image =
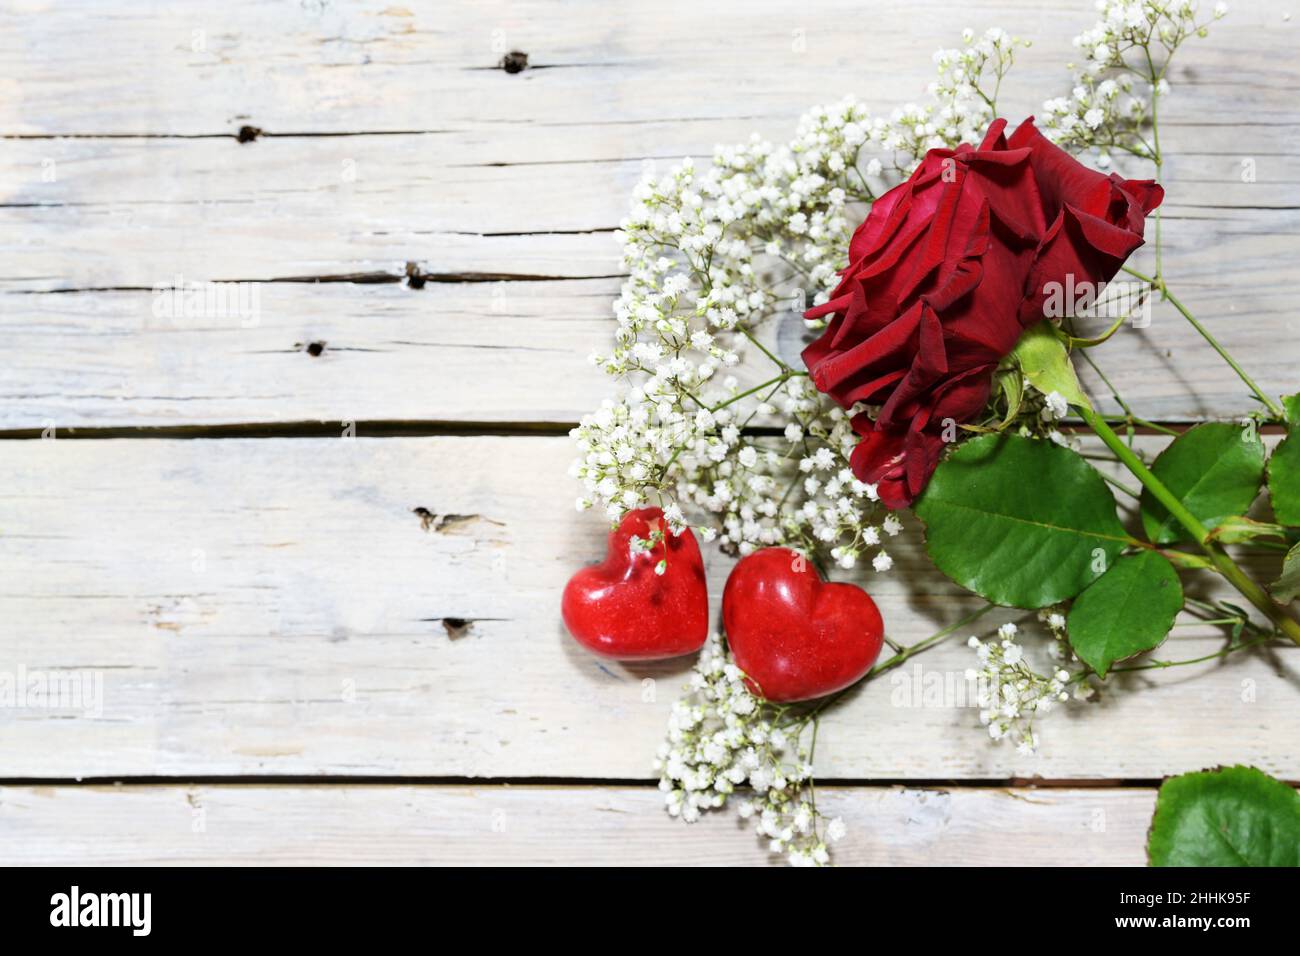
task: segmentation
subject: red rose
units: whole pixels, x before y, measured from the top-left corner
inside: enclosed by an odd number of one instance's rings
[[[1143,240],[1144,216],[1161,203],[1164,190],[1152,181],[1134,181],[1088,169],[1040,134],[1030,118],[1006,140],[1004,119],[995,120],[978,150],[968,145],[930,151],[910,179],[880,197],[851,240],[848,265],[830,301],[807,312],[808,319],[835,313],[823,335],[802,353],[816,387],[847,409],[858,402],[882,406],[874,421],[860,413],[852,422],[862,439],[851,457],[852,470],[862,481],[877,484],[880,497],[889,508],[908,507],[921,492],[937,465],[943,446],[944,421],[967,422],[985,408],[997,363],[1013,349],[1023,330],[1042,319],[1046,285],[1073,277],[1074,284],[1108,282]]]

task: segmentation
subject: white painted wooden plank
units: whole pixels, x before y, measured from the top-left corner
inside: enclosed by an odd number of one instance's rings
[[[853,4],[826,4],[796,19],[776,5],[700,11],[685,3],[626,12],[613,27],[581,5],[232,5],[143,7],[105,19],[98,6],[17,7],[0,36],[0,57],[18,77],[0,97],[0,129],[17,134],[208,134],[259,122],[273,131],[425,130],[417,135],[270,138],[239,146],[233,139],[14,139],[0,179],[0,291],[155,285],[175,278],[236,280],[399,272],[409,259],[434,272],[592,277],[620,271],[609,235],[642,168],[758,131],[786,137],[797,113],[831,90],[856,90],[882,109],[920,92],[932,67],[923,51],[951,39],[951,9],[928,2],[873,11],[867,68],[860,35],[820,25],[858,20]],[[572,420],[605,394],[604,377],[573,366],[607,341],[606,305],[583,285],[546,303],[566,322],[511,326],[512,348],[502,353],[494,323],[466,323],[449,350],[421,340],[417,352],[394,347],[384,322],[398,290],[334,285],[317,292],[263,290],[265,328],[151,328],[147,293],[52,299],[6,296],[1,311],[11,346],[0,427],[299,421],[305,419]],[[1294,390],[1296,320],[1290,305],[1296,247],[1300,77],[1279,2],[1239,10],[1189,50],[1167,110],[1169,273],[1194,309],[1271,392]],[[1252,407],[1229,370],[1166,309],[1152,329],[1111,346],[1105,358],[1121,391],[1149,418],[1174,420],[1237,415]],[[1060,89],[1069,35],[1093,16],[1086,3],[967,4],[971,22],[1001,21],[1036,37],[1008,89],[1008,113],[1031,111],[1045,90]],[[292,348],[312,332],[315,325],[359,350],[339,376],[299,362]],[[490,68],[493,42],[536,41],[540,68],[511,77]],[[401,301],[406,330],[427,310],[445,341],[442,302]],[[494,350],[490,374],[507,365],[513,384],[503,387],[465,350]],[[464,301],[499,308],[501,287],[467,289]],[[541,403],[527,400],[538,378],[555,382]],[[466,388],[429,387],[469,369]],[[1241,183],[1240,161],[1255,159],[1257,182]],[[429,97],[391,94],[416,83]],[[1242,120],[1242,90],[1249,90],[1250,123]],[[546,294],[508,284],[507,296]],[[112,349],[99,337],[107,313]],[[227,108],[244,97],[256,111]],[[284,389],[248,387],[272,379]]]
[[[756,131],[780,143],[794,134],[795,116],[779,119],[728,121],[702,131],[697,124],[654,123],[653,133],[612,133],[598,125],[546,132],[519,152],[509,136],[483,131],[414,135],[270,138],[242,145],[232,140],[126,138],[15,139],[6,142],[6,163],[0,171],[0,215],[23,234],[5,237],[5,254],[18,257],[3,275],[8,286],[30,274],[29,288],[58,288],[100,285],[152,285],[179,269],[194,278],[233,280],[364,271],[364,267],[423,258],[435,272],[457,264],[456,253],[504,256],[519,250],[504,243],[473,245],[463,240],[531,237],[535,256],[570,233],[613,230],[625,214],[633,187],[648,170],[661,174],[687,154],[707,159],[716,143],[738,143]],[[1300,144],[1300,110],[1294,127],[1280,127],[1295,143],[1280,142],[1277,126],[1215,126],[1184,130],[1170,150],[1164,215],[1176,224],[1169,241],[1213,227],[1235,234],[1294,228],[1300,161],[1287,147]],[[561,253],[595,259],[590,247],[555,245],[548,254],[558,259]],[[60,266],[61,284],[27,265],[41,261]],[[104,246],[96,237],[112,228],[127,245]],[[1242,182],[1242,158],[1254,159],[1254,181]]]
[[[431,864],[756,865],[774,861],[762,844],[727,811],[690,826],[666,817],[659,794],[653,788],[497,786],[310,786],[206,785],[198,786],[0,787],[0,851],[9,865],[427,865]],[[1146,832],[1154,805],[1153,789],[930,789],[818,787],[818,807],[848,824],[848,837],[834,849],[838,865],[938,866],[1011,864],[1052,866],[1143,865]]]
[[[0,672],[71,670],[99,681],[98,708],[0,707],[6,776],[54,778],[106,775],[345,774],[525,777],[645,778],[687,663],[621,666],[591,658],[564,634],[557,615],[559,590],[572,570],[603,555],[603,522],[571,511],[575,488],[565,473],[572,451],[564,438],[25,441],[5,443],[0,502]],[[1123,691],[1052,714],[1041,723],[1042,754],[1025,758],[985,740],[970,699],[933,697],[933,681],[959,683],[974,654],[956,639],[898,675],[867,686],[827,717],[819,740],[818,769],[825,779],[1005,779],[1009,777],[1147,779],[1219,763],[1245,761],[1287,778],[1300,777],[1300,709],[1295,708],[1296,649],[1124,677]],[[867,582],[895,639],[910,643],[956,620],[975,605],[934,572],[915,545],[894,547],[895,571]],[[1218,638],[1182,627],[1160,652],[1164,658],[1190,658],[1214,651]],[[715,609],[729,563],[709,549]],[[458,517],[425,531],[413,507]],[[443,618],[472,619],[468,632],[451,636]]]
[[[2,192],[18,205],[0,212],[14,220],[0,244],[8,269],[0,315],[14,356],[0,375],[5,394],[0,427],[189,424],[362,419],[574,421],[609,393],[608,379],[585,365],[586,354],[609,347],[616,281],[428,283],[419,291],[393,285],[258,283],[239,290],[248,311],[195,319],[159,317],[154,287],[195,281],[385,274],[397,278],[410,258],[428,272],[518,276],[617,276],[617,245],[605,231],[616,223],[639,167],[634,160],[592,165],[580,161],[503,169],[481,167],[452,186],[421,171],[427,137],[270,140],[247,148],[184,140],[74,140],[54,183],[35,185],[41,144],[20,140]],[[1168,223],[1168,271],[1189,303],[1268,388],[1281,393],[1295,388],[1292,341],[1297,331],[1289,281],[1300,211],[1226,209]],[[1149,418],[1175,420],[1240,414],[1252,407],[1232,372],[1169,308],[1159,306],[1151,329],[1125,332],[1099,355],[1124,395]],[[1237,202],[1284,203],[1296,190],[1288,181],[1262,181],[1235,193]],[[1201,157],[1208,166],[1194,187],[1210,199],[1233,173],[1234,159]],[[298,351],[312,340],[338,345],[325,361],[304,364]],[[141,290],[32,295],[46,289],[116,289],[126,286]],[[336,179],[347,163],[360,172],[356,184]],[[1261,177],[1300,175],[1265,165]],[[785,350],[796,361],[798,330]],[[592,190],[593,168],[609,171]],[[543,399],[536,397],[536,382],[550,382]]]
[[[270,283],[246,287],[239,301],[249,308],[200,318],[155,314],[156,296],[150,292],[119,292],[89,295],[12,295],[2,297],[0,324],[22,359],[0,367],[0,428],[216,424],[232,422],[369,422],[388,419],[476,422],[574,422],[609,395],[614,384],[586,358],[598,346],[611,342],[611,303],[618,293],[617,279],[576,282],[430,283],[418,290],[397,284],[354,285]]]
[[[0,429],[24,428],[365,420],[572,422],[597,407],[617,386],[586,358],[611,346],[617,278],[570,282],[429,283],[418,290],[399,285],[262,283],[238,292],[257,310],[195,319],[157,317],[153,291],[80,294],[0,294],[0,319],[10,350],[0,376]],[[1197,251],[1168,256],[1189,279],[1181,294],[1268,391],[1287,395],[1300,387],[1295,374],[1300,327],[1289,290],[1273,281],[1290,249],[1275,238],[1216,234]],[[1244,387],[1217,354],[1168,306],[1157,304],[1149,329],[1125,329],[1096,353],[1096,359],[1137,412],[1152,420],[1183,421],[1240,416],[1254,407]],[[797,320],[783,316],[789,334],[780,336],[787,359],[796,362],[803,333]],[[1085,366],[1081,375],[1103,408],[1118,411],[1105,388]],[[769,375],[760,355],[739,376]],[[324,355],[313,358],[302,349],[313,342],[324,343]],[[565,242],[612,242],[602,236],[565,237]]]
[[[932,75],[931,50],[956,44],[961,27],[999,25],[1034,40],[1034,48],[1019,54],[1015,83],[1007,92],[1009,106],[1035,109],[1048,92],[1070,82],[1063,65],[1073,58],[1070,38],[1095,22],[1093,5],[1075,0],[1012,0],[954,3],[938,0],[874,3],[867,18],[854,0],[825,0],[798,10],[779,0],[725,0],[705,6],[681,0],[611,11],[601,0],[504,0],[450,4],[433,1],[270,4],[241,0],[216,6],[197,0],[108,11],[100,3],[23,0],[0,14],[0,61],[6,81],[0,101],[0,130],[12,134],[139,133],[193,135],[234,132],[247,123],[276,132],[337,132],[459,129],[474,123],[495,123],[513,131],[548,124],[783,115],[841,91],[856,91],[886,108],[921,96]],[[1239,123],[1243,89],[1266,117],[1295,116],[1279,78],[1295,79],[1294,23],[1283,21],[1287,0],[1254,0],[1214,27],[1212,40],[1196,46],[1172,79],[1197,85],[1197,118]],[[493,68],[507,49],[526,50],[536,68],[512,76]]]

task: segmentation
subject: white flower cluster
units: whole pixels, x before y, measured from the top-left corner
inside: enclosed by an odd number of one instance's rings
[[[1226,15],[1226,4],[1216,4],[1208,18],[1202,20],[1196,0],[1097,0],[1101,19],[1091,28],[1073,39],[1083,56],[1083,65],[1070,65],[1075,72],[1072,95],[1046,100],[1042,120],[1046,134],[1065,147],[1097,149],[1098,166],[1110,165],[1112,151],[1119,150],[1147,159],[1157,159],[1157,146],[1142,135],[1147,125],[1155,119],[1158,98],[1170,91],[1166,74],[1169,61],[1179,46],[1192,35],[1205,37],[1207,24]]]
[[[688,158],[661,177],[642,180],[619,234],[629,275],[615,304],[617,325],[613,350],[591,359],[626,385],[621,397],[606,401],[573,431],[579,454],[571,472],[585,485],[577,509],[600,506],[613,521],[632,508],[659,503],[675,528],[686,524],[682,509],[689,509],[703,537],[741,555],[772,544],[825,554],[846,569],[866,556],[877,571],[889,570],[893,560],[880,544],[902,526],[879,505],[875,488],[856,479],[848,464],[857,440],[846,413],[816,391],[805,372],[783,361],[764,322],[826,301],[846,256],[851,229],[879,188],[911,170],[929,148],[981,137],[995,101],[980,85],[1000,82],[1020,41],[995,28],[978,39],[968,30],[965,48],[938,53],[940,75],[931,105],[902,107],[887,119],[872,116],[853,98],[805,114],[791,143],[778,147],[755,136],[746,144],[716,148],[712,162],[702,171]]]
[[[1071,684],[1086,691],[1080,696],[1087,697],[1088,686],[1062,667],[1057,667],[1048,675],[1038,674],[1025,658],[1024,649],[1015,641],[1019,630],[1013,622],[1000,626],[996,637],[983,642],[973,635],[967,643],[976,651],[981,666],[967,670],[966,679],[977,682],[980,717],[993,741],[1013,740],[1021,755],[1033,755],[1038,745],[1038,736],[1034,729],[1034,718],[1050,711],[1055,704],[1069,701]],[[1040,612],[1040,619],[1052,633],[1054,650],[1065,644],[1065,617],[1051,609]]]
[[[791,368],[760,340],[760,322],[775,315],[788,296],[800,313],[813,289],[823,298],[845,256],[850,230],[845,205],[872,197],[857,158],[873,127],[861,105],[849,100],[835,107],[815,109],[802,119],[796,139],[781,149],[756,138],[738,147],[720,147],[703,173],[688,159],[662,179],[642,181],[621,233],[629,277],[614,308],[618,322],[613,353],[595,360],[628,385],[620,400],[608,400],[574,431],[580,456],[572,471],[586,486],[579,510],[599,503],[614,521],[629,509],[655,502],[680,523],[682,507],[693,507],[707,516],[701,531],[706,541],[719,534],[724,548],[743,554],[771,544],[832,551],[845,567],[868,551],[876,568],[889,567],[889,555],[877,549],[882,537],[902,527],[885,519],[874,490],[849,472],[848,457],[857,441],[845,413],[814,390],[805,373]],[[740,366],[742,349],[774,368],[772,378],[745,389],[731,370]],[[778,434],[754,435],[746,426],[775,422],[785,423]]]
[[[1058,669],[1078,665],[1079,669],[1072,673],[1069,681],[1072,698],[1079,701],[1089,701],[1097,697],[1100,692],[1099,686],[1092,682],[1095,676],[1080,660],[1069,643],[1067,629],[1067,621],[1062,609],[1050,607],[1039,611],[1037,616],[1039,621],[1047,628],[1052,638],[1047,647],[1047,653],[1054,661],[1059,662]]]
[[[969,28],[963,31],[961,48],[938,50],[933,57],[939,71],[939,79],[929,87],[937,105],[931,109],[933,131],[916,154],[918,158],[930,147],[954,147],[963,142],[977,145],[982,139],[990,122],[996,117],[998,93],[1003,79],[1013,63],[1016,48],[1029,46],[1029,42],[1012,36],[1000,28],[992,27],[979,37]]]
[[[1055,391],[1045,394],[1029,383],[1025,383],[1021,407],[1016,430],[1020,436],[1049,440],[1060,446],[1077,450],[1082,445],[1079,439],[1070,437],[1060,431],[1058,425],[1069,413],[1069,404],[1061,394]]]
[[[802,745],[802,736],[813,717],[788,715],[787,708],[771,705],[750,693],[721,636],[713,635],[706,644],[693,671],[688,696],[675,703],[670,719],[667,741],[660,748],[655,764],[668,813],[689,823],[697,821],[703,812],[723,807],[738,788],[750,788],[736,809],[742,818],[750,820],[773,854],[783,854],[792,865],[825,865],[830,861],[828,845],[843,837],[846,829],[841,819],[825,821],[816,809],[810,750]]]

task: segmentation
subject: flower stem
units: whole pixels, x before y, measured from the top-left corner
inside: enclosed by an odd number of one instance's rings
[[[891,657],[871,668],[861,681],[864,682],[897,667],[913,656],[936,645],[994,609],[997,605],[988,604],[940,631],[911,645],[903,647]],[[824,699],[803,716],[804,721],[817,717],[858,685],[855,684]],[[894,641],[888,641],[890,648],[896,647]]]
[[[704,406],[709,412],[714,412],[731,405],[770,386],[781,384],[791,378],[808,374],[803,372],[788,369],[779,375],[734,396],[711,407]]]
[[[1157,669],[1196,664],[1224,657],[1233,652],[1268,643],[1276,639],[1271,635],[1266,635],[1243,642],[1231,644],[1219,651],[1194,658],[1181,660],[1154,660],[1141,664],[1112,668],[1109,673],[1121,673]],[[1197,621],[1196,624],[1212,624],[1221,622],[1209,621]],[[1226,619],[1231,622],[1236,619]]]
[[[1296,643],[1300,645],[1300,624],[1286,613],[1258,584],[1251,580],[1221,547],[1210,540],[1210,532],[1122,441],[1102,418],[1090,407],[1076,406],[1080,414],[1094,431],[1129,470],[1191,535],[1205,552],[1215,567],[1231,584],[1272,622],[1275,627]]]
[[[791,371],[790,367],[770,350],[762,344],[754,334],[748,329],[742,326],[738,328],[742,335],[761,351],[765,356],[778,366],[782,372],[787,372]]]
[[[1225,361],[1263,404],[1275,419],[1281,420],[1285,418],[1283,409],[1274,399],[1270,398],[1209,331],[1169,289],[1162,275],[1150,277],[1125,266],[1125,271],[1142,281],[1148,282],[1161,293],[1162,298],[1170,302],[1205,340]]]
[[[940,642],[992,610],[996,605],[988,604],[933,635],[906,647],[885,661],[875,665],[868,673],[864,679],[870,679],[898,666],[913,656]]]
[[[1276,419],[1283,420],[1285,416],[1282,408],[1274,399],[1267,395],[1251,377],[1190,312],[1182,302],[1169,291],[1161,278],[1160,287],[1164,296],[1206,340],[1230,366]]]

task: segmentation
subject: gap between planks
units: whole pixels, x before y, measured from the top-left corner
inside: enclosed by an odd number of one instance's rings
[[[234,438],[279,439],[338,437],[340,425],[350,425],[356,437],[378,438],[397,437],[452,437],[567,436],[579,423],[575,421],[501,422],[440,420],[380,420],[348,422],[328,420],[315,421],[209,424],[161,426],[54,426],[54,436],[46,428],[0,429],[0,440],[33,440],[49,438],[84,440],[128,439],[211,439]],[[1201,422],[1153,421],[1150,426],[1133,426],[1133,434],[1139,436],[1168,436],[1164,429],[1181,433]],[[752,437],[772,437],[782,434],[782,428],[774,426],[749,426],[742,433]],[[1282,436],[1285,432],[1283,426],[1268,424],[1258,428],[1261,434]],[[1066,418],[1065,425],[1083,429],[1083,422]]]
[[[650,778],[548,777],[544,776],[492,777],[408,775],[266,775],[189,775],[53,777],[0,778],[0,787],[126,787],[195,786],[321,787],[470,787],[593,788],[656,789],[659,781]],[[903,788],[913,790],[996,789],[1054,790],[1067,789],[1153,789],[1161,786],[1162,778],[1122,778],[1108,779],[1074,778],[1043,779],[1031,777],[979,778],[819,778],[815,781],[818,787],[828,786],[843,789]],[[1300,786],[1300,781],[1283,781]]]

